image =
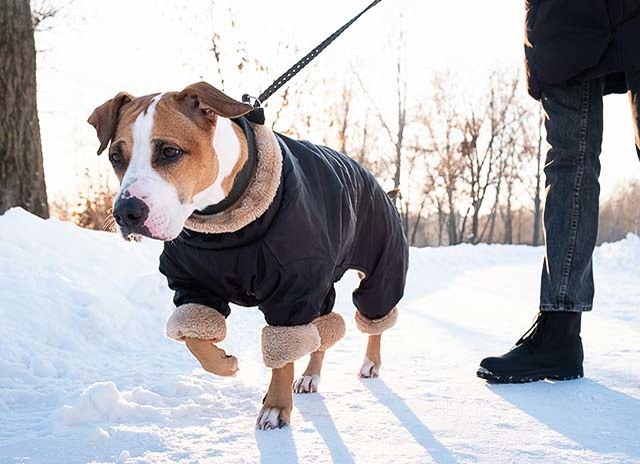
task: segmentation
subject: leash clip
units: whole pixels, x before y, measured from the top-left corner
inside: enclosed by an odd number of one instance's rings
[[[254,108],[261,108],[261,101],[257,98],[245,93],[242,97],[242,101],[243,103],[252,104]]]
[[[261,102],[258,98],[251,96],[245,93],[242,97],[242,102],[250,105],[253,100],[253,110],[246,114],[245,117],[251,122],[255,124],[261,125],[265,125],[265,119],[264,110],[261,106]]]

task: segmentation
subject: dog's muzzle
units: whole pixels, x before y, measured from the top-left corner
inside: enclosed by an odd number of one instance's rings
[[[135,234],[148,235],[148,231],[144,224],[149,215],[149,208],[144,201],[135,197],[123,198],[117,200],[114,206],[114,210],[113,215],[115,220],[120,227],[124,235]]]

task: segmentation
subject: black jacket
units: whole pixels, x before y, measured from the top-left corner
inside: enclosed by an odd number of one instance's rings
[[[625,93],[626,87],[623,72],[640,69],[640,0],[526,0],[526,29],[525,52],[529,93],[538,100],[545,86],[560,86],[573,79],[583,80],[607,76],[605,93]]]
[[[229,302],[244,306],[259,306],[269,325],[288,326],[307,324],[317,317],[331,311],[335,298],[333,284],[350,268],[362,270],[367,276],[353,295],[354,303],[363,315],[373,320],[382,317],[390,312],[403,295],[408,259],[408,245],[395,207],[372,175],[345,155],[305,141],[298,141],[276,134],[282,154],[282,176],[275,199],[263,215],[235,233],[209,234],[185,230],[178,239],[166,244],[160,259],[160,269],[175,292],[174,303],[178,306],[189,303],[197,303],[216,309],[226,317],[229,313]]]

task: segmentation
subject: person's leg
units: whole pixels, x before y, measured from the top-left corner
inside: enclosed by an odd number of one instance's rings
[[[603,119],[602,98],[604,81],[599,79],[587,82],[570,84],[567,89],[553,89],[544,92],[542,103],[547,117],[545,125],[550,146],[545,166],[546,188],[547,192],[545,204],[544,219],[546,253],[542,273],[540,303],[540,311],[558,311],[579,312],[592,310],[594,290],[592,255],[597,240],[600,189],[599,182]]]
[[[491,381],[512,383],[539,380],[546,378],[567,379],[581,377],[583,356],[580,335],[580,312],[591,310],[594,292],[592,256],[597,238],[600,164],[599,159],[602,137],[602,101],[604,80],[599,79],[586,82],[573,82],[564,87],[545,90],[541,99],[546,115],[547,140],[550,146],[545,166],[547,192],[544,217],[546,253],[542,273],[540,300],[540,313],[530,332],[520,339],[514,348],[503,356],[487,358],[482,361],[478,376]]]
[[[626,74],[627,87],[629,95],[633,120],[634,122],[636,151],[639,158],[640,158],[640,70],[636,71],[628,72]]]

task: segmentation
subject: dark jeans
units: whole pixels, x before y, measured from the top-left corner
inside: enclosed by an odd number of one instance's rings
[[[591,310],[594,294],[592,255],[596,242],[598,227],[600,185],[599,185],[601,142],[602,144],[604,79],[595,79],[587,82],[571,82],[565,87],[548,89],[543,92],[542,102],[546,115],[547,140],[550,146],[545,166],[547,196],[545,204],[544,221],[546,249],[541,282],[540,309],[544,311],[569,311],[578,312]],[[626,74],[636,131],[636,149],[640,157],[640,72]]]

